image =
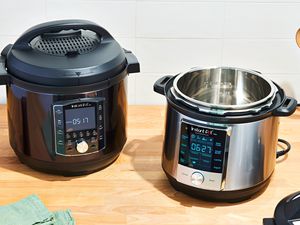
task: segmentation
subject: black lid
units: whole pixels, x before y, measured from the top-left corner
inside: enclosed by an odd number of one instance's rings
[[[27,82],[44,85],[57,86],[74,86],[94,83],[109,79],[117,75],[126,69],[128,73],[135,72],[139,72],[139,64],[132,53],[121,48],[117,41],[103,28],[92,22],[84,20],[60,20],[37,25],[24,32],[20,38],[9,48],[2,53],[6,58],[6,66],[8,71],[12,76]]]
[[[275,209],[274,216],[274,218],[264,218],[263,221],[263,225],[287,225],[298,224],[296,223],[300,221],[300,192],[296,192],[294,193],[289,195],[282,199],[277,205]]]

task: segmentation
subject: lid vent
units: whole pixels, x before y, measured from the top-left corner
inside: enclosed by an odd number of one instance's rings
[[[71,55],[75,53],[80,54],[85,54],[90,52],[94,50],[99,43],[100,41],[96,39],[90,37],[82,36],[72,36],[71,37],[67,37],[45,38],[41,38],[41,37],[34,43],[33,48],[44,53],[52,55],[60,56]]]

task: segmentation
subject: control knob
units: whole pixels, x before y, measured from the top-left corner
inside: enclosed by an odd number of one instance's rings
[[[83,153],[87,152],[89,147],[86,141],[82,140],[83,141],[78,142],[76,146],[76,149],[79,153]]]
[[[204,181],[204,176],[199,172],[195,172],[191,175],[191,179],[192,185],[193,183],[196,187],[197,186],[201,185]]]

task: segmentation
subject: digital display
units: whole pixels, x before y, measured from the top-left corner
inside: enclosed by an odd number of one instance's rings
[[[179,163],[188,167],[204,171],[221,173],[223,168],[223,162],[225,145],[226,137],[226,131],[224,130],[211,129],[207,128],[190,125],[191,124],[182,123],[181,132],[181,138],[179,159]]]
[[[191,162],[195,164],[200,158],[200,163],[202,164],[202,168],[210,169],[210,167],[212,159],[213,141],[214,141],[212,137],[209,137],[193,133],[190,136],[190,151],[192,159],[197,157],[196,161],[193,161]]]
[[[95,113],[95,107],[85,107],[83,108],[69,109],[65,110],[65,124],[66,132],[69,132],[81,130],[94,129],[96,128]]]

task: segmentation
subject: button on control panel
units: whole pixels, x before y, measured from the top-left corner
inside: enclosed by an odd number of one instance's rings
[[[201,172],[191,168],[178,164],[177,167],[177,176],[176,178],[178,182],[191,186],[198,188],[209,190],[214,190],[218,191],[222,189],[222,174],[218,173],[202,171]]]
[[[202,173],[198,172],[194,172],[193,174],[192,172],[191,179],[192,184],[196,185],[197,186],[201,185],[204,181],[204,175],[203,177]]]
[[[80,153],[84,153],[88,151],[89,147],[89,146],[86,141],[83,140],[79,142],[76,144],[76,150]]]
[[[56,154],[66,156],[77,156],[90,154],[99,152],[105,148],[105,135],[104,112],[104,106],[105,98],[85,98],[60,102],[58,102],[53,105],[53,117],[55,140],[55,150]]]
[[[59,153],[63,153],[64,151],[64,141],[65,143],[64,134],[64,124],[62,123],[63,119],[63,107],[61,106],[55,106],[53,112],[54,110],[54,118],[55,132],[56,148],[56,152]]]

